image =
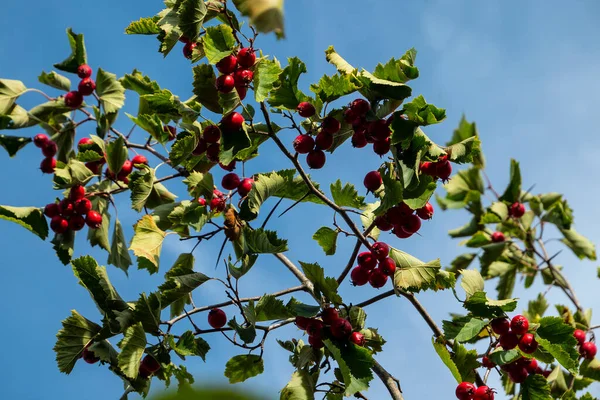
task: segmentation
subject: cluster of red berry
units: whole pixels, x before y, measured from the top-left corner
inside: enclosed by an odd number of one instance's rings
[[[509,208],[509,216],[517,219],[522,217],[525,212],[525,205],[519,202],[514,202]],[[491,234],[491,241],[494,243],[500,243],[506,240],[504,233],[496,231]]]
[[[320,169],[325,165],[326,157],[324,151],[330,149],[334,141],[334,134],[340,131],[341,125],[339,121],[333,117],[329,116],[322,120],[317,136],[314,138],[309,134],[301,134],[296,137],[293,142],[293,146],[296,152],[300,154],[307,154],[306,162],[309,167],[313,169]],[[312,117],[315,113],[315,108],[309,102],[303,102],[298,105],[299,114],[304,117]]]
[[[63,199],[57,203],[50,203],[45,206],[44,213],[47,217],[51,219],[50,226],[53,231],[58,234],[64,233],[68,230],[77,231],[81,230],[86,224],[93,229],[99,228],[102,223],[102,215],[96,211],[92,210],[92,204],[90,200],[85,197],[86,193],[85,187],[78,185],[71,187],[68,198]]]
[[[324,347],[323,339],[332,338],[343,341],[349,341],[359,346],[365,346],[365,340],[364,335],[357,331],[354,331],[350,322],[346,319],[340,317],[338,311],[334,308],[325,308],[320,315],[320,319],[316,318],[308,318],[297,315],[295,323],[299,329],[304,330],[309,335],[308,342],[313,348],[318,349]]]
[[[208,204],[211,211],[216,212],[222,212],[226,206],[226,202],[228,197],[220,191],[214,188],[212,198]],[[196,201],[202,206],[206,206],[207,202],[205,198],[201,197]]]
[[[156,372],[160,370],[161,367],[159,362],[151,355],[147,354],[141,361],[138,371],[140,377],[146,379]],[[83,350],[80,356],[85,362],[89,364],[94,364],[101,360],[93,351],[89,349],[89,345],[83,348]]]
[[[456,396],[459,400],[494,400],[495,391],[487,386],[482,385],[476,388],[472,383],[468,382],[461,382],[457,387],[455,392]]]
[[[420,164],[420,172],[423,174],[428,175],[436,179],[438,178],[445,182],[448,180],[452,172],[452,166],[448,159],[448,155],[444,155],[439,157],[438,161],[432,162],[427,161]]]
[[[367,120],[367,114],[371,108],[370,104],[367,100],[361,99],[356,99],[344,110],[344,120],[348,123],[352,125],[354,132],[351,141],[354,148],[363,148],[369,144],[373,144],[373,151],[380,156],[387,154],[391,148],[391,132],[390,125],[393,119],[393,116],[386,120],[384,119]]]
[[[242,101],[246,96],[247,90],[249,85],[253,79],[253,71],[249,69],[254,66],[257,59],[253,48],[241,48],[236,55],[230,55],[225,57],[215,64],[217,69],[221,74],[216,80],[215,86],[218,91],[222,93],[229,93],[235,88],[239,96]]]
[[[40,165],[40,170],[44,173],[49,174],[54,172],[56,165],[56,160],[54,157],[58,151],[57,145],[54,141],[50,140],[48,136],[44,134],[38,134],[34,136],[33,141],[34,145],[42,150],[42,153],[45,157],[42,161]]]
[[[241,179],[237,174],[232,172],[227,174],[223,176],[221,184],[224,189],[229,190],[236,190],[237,188],[237,193],[242,197],[247,196],[251,189],[254,182],[254,178],[247,178]]]
[[[179,40],[180,42],[184,43],[183,52],[184,57],[188,59],[191,59],[193,54],[193,50],[200,44],[196,41],[192,41],[183,35]]]
[[[72,109],[78,109],[82,104],[85,96],[89,96],[95,91],[96,87],[96,83],[91,77],[92,73],[92,69],[86,64],[81,64],[77,70],[77,74],[81,79],[78,85],[78,90],[69,92],[65,95],[64,100],[66,106]]]
[[[580,356],[586,359],[594,359],[597,353],[597,347],[594,342],[586,341],[586,332],[580,329],[576,329],[573,334],[578,343]]]
[[[351,272],[351,277],[352,283],[356,286],[363,286],[368,282],[373,288],[382,288],[386,283],[389,276],[393,276],[396,270],[396,263],[389,255],[390,249],[388,245],[382,242],[376,242],[371,247],[371,251],[361,252],[357,258],[358,265]]]
[[[148,159],[143,155],[137,154],[130,160],[125,160],[118,174],[114,174],[110,169],[106,169],[106,175],[109,179],[121,181],[127,184],[128,182],[128,176],[132,171],[133,167],[140,168],[141,165],[148,165]],[[85,166],[89,169],[96,175],[100,174],[104,165],[106,162],[106,155],[105,153],[102,159],[95,161],[86,162]],[[89,150],[94,149],[95,144],[91,138],[82,138],[78,143],[78,151],[83,152]]]

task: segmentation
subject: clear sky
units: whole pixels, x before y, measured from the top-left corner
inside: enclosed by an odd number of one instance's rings
[[[496,1],[424,0],[420,1],[298,0],[285,2],[287,39],[278,43],[271,37],[260,37],[259,46],[282,61],[295,54],[306,62],[309,72],[302,80],[303,87],[335,69],[324,61],[324,51],[330,44],[354,66],[370,68],[415,46],[421,77],[411,85],[415,94],[422,93],[429,102],[447,109],[447,121],[426,131],[432,139],[444,144],[463,113],[478,123],[492,181],[501,188],[506,184],[510,157],[520,160],[525,188],[535,184],[535,191],[565,193],[575,211],[575,227],[596,243],[600,242],[597,173],[600,138],[593,115],[600,101],[598,22],[600,3],[592,1]],[[74,307],[91,320],[100,317],[85,290],[77,285],[70,268],[59,263],[50,246],[18,226],[2,220],[0,227],[2,262],[1,318],[0,341],[4,344],[0,366],[0,398],[25,400],[114,399],[122,393],[121,381],[106,369],[79,363],[69,377],[58,372],[52,349],[60,323]],[[89,62],[95,70],[99,66],[120,76],[137,68],[186,100],[191,94],[191,67],[177,49],[165,61],[157,51],[157,40],[149,37],[128,37],[122,32],[129,21],[157,13],[163,6],[158,0],[107,0],[99,2],[29,0],[26,4],[7,1],[0,16],[0,77],[21,80],[28,86],[36,88],[38,75],[69,54],[64,30],[69,26],[86,35]],[[451,399],[456,383],[432,350],[430,331],[411,306],[401,299],[390,298],[367,310],[369,326],[378,327],[388,343],[377,360],[400,379],[407,399],[438,398]],[[39,150],[30,145],[14,159],[0,154],[0,204],[19,206],[43,206],[54,198],[50,179],[37,170],[41,158]],[[346,255],[326,258],[310,236],[332,216],[325,208],[298,207],[270,226],[290,241],[290,259],[320,262],[335,277],[342,268]],[[437,212],[416,237],[401,242],[389,239],[392,244],[426,261],[439,257],[445,266],[462,250],[447,237],[446,231],[467,222],[462,212]],[[125,299],[135,299],[140,291],[153,291],[178,254],[190,250],[192,244],[170,237],[164,245],[160,275],[149,277],[146,272],[132,269],[129,278],[112,266],[108,269],[113,283]],[[378,166],[378,157],[346,147],[313,177],[324,184],[340,178],[360,186],[365,172]],[[270,336],[265,354],[265,374],[237,386],[261,390],[266,398],[275,398],[293,371],[286,354],[276,343]],[[265,256],[241,282],[241,295],[257,295],[297,284],[275,260]],[[600,307],[595,263],[579,261],[565,252],[558,257],[584,305]],[[205,362],[190,359],[188,364],[198,383],[223,382],[224,365],[231,356],[242,353],[217,336],[207,338],[213,348]],[[436,294],[426,293],[418,296],[438,322],[460,308],[450,293]],[[261,160],[249,162],[246,170],[252,173],[290,167],[270,146]],[[224,273],[213,268],[219,243],[210,243],[197,249],[197,269],[209,275]],[[197,305],[225,299],[219,284],[207,283],[194,295]],[[130,239],[135,216],[125,196],[119,200],[119,215]],[[341,290],[344,297],[358,303],[375,293],[371,287],[353,288],[346,282]],[[367,398],[385,399],[383,386],[375,380]],[[281,339],[302,336],[293,326],[276,332]],[[81,234],[76,245],[76,256],[89,252]],[[346,254],[354,241],[342,239],[337,253]],[[516,291],[525,300],[537,296],[539,285],[527,293]],[[557,289],[548,294],[552,301],[567,302]],[[30,93],[22,105],[31,106],[42,100]],[[116,127],[125,131],[131,124],[124,115]],[[107,254],[93,249],[92,254],[103,264]],[[291,144],[294,134],[286,131],[280,135]],[[134,100],[125,109],[132,113],[138,107]],[[200,326],[207,326],[203,315],[195,319]],[[34,136],[38,129],[17,133]],[[78,138],[93,131],[80,130]]]

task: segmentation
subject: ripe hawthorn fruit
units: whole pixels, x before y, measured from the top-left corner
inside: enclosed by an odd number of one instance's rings
[[[324,347],[324,343],[321,337],[319,336],[309,336],[308,341],[311,346],[315,349],[320,349]]]
[[[92,210],[86,214],[86,216],[85,221],[89,228],[96,229],[100,227],[102,223],[102,215],[96,211]]]
[[[472,400],[472,396],[474,395],[475,391],[475,387],[472,383],[468,382],[461,382],[457,387],[455,391],[455,394],[458,400]]]
[[[254,179],[250,178],[243,178],[237,188],[238,189],[238,193],[241,197],[245,197],[248,195],[252,188],[254,181]]]
[[[473,400],[494,400],[494,394],[495,392],[490,388],[486,386],[479,386],[475,391],[474,395],[473,396]]]
[[[518,346],[519,340],[518,336],[514,333],[515,332],[510,331],[501,335],[500,334],[499,342],[503,349],[506,350],[510,350]]]
[[[92,208],[92,204],[90,200],[86,198],[82,198],[76,201],[75,200],[74,206],[75,212],[81,215],[86,215]]]
[[[332,336],[338,339],[342,340],[348,338],[352,332],[352,327],[349,321],[343,318],[338,318],[331,322],[330,329]]]
[[[215,82],[215,86],[217,90],[218,91],[222,93],[227,93],[231,92],[234,88],[236,83],[233,76],[231,75],[222,75],[217,78]]]
[[[131,162],[134,167],[138,165],[148,165],[148,159],[143,155],[137,154],[139,155],[135,155],[132,159]]]
[[[242,127],[244,123],[244,117],[239,113],[234,111],[223,117],[221,121],[221,125],[227,130],[232,131],[239,131]]]
[[[221,184],[224,189],[228,190],[232,190],[236,189],[239,185],[240,184],[240,180],[239,176],[235,173],[229,173],[223,176]]]
[[[220,144],[216,143],[212,143],[207,147],[206,151],[206,155],[209,161],[216,163],[218,163],[219,162]]]
[[[91,351],[86,347],[85,347],[82,352],[82,358],[85,362],[89,364],[93,364],[99,361],[101,359],[98,357]]]
[[[393,276],[396,270],[396,265],[395,261],[391,258],[390,257],[386,257],[385,259],[379,262],[379,269],[381,269],[384,274],[388,276]]]
[[[219,329],[223,327],[226,323],[227,321],[227,317],[225,312],[219,308],[214,308],[209,311],[208,318],[208,322],[211,327],[215,329]]]
[[[520,350],[527,354],[531,354],[535,352],[538,348],[538,344],[533,334],[529,333],[524,333],[526,334],[523,334],[519,341],[519,342],[518,346]]]
[[[34,145],[39,148],[42,148],[48,143],[50,139],[49,138],[46,134],[38,134],[34,136],[33,141]]]
[[[298,112],[300,116],[304,118],[308,118],[314,116],[316,112],[315,108],[311,103],[307,102],[302,102],[298,104],[297,109]]]
[[[85,218],[79,214],[75,214],[70,217],[68,223],[69,221],[69,229],[70,229],[74,231],[78,231],[82,229],[86,224]]]
[[[323,167],[326,161],[326,156],[325,154],[322,150],[316,149],[309,152],[306,159],[308,167],[312,169],[319,169]]]
[[[380,188],[382,184],[383,184],[381,175],[379,171],[371,171],[366,174],[364,179],[363,181],[364,185],[368,191],[373,192],[374,192]]]
[[[358,265],[368,270],[372,270],[373,269],[377,266],[378,260],[376,256],[371,252],[369,251],[364,251],[366,252],[361,252],[357,257],[357,259]]]
[[[44,215],[49,218],[52,218],[59,215],[60,213],[59,207],[58,204],[54,203],[50,203],[45,206],[44,211]]]
[[[505,318],[499,318],[492,320],[491,325],[493,332],[499,335],[502,335],[507,333],[510,329],[510,322]]]
[[[69,222],[63,217],[59,215],[52,217],[50,224],[50,228],[56,233],[59,234],[66,232],[69,227]]]
[[[185,58],[190,59],[191,59],[193,54],[193,50],[197,47],[198,43],[196,42],[186,42],[183,48],[183,54]]]
[[[363,116],[367,114],[371,107],[369,102],[367,100],[359,98],[354,100],[350,103],[350,109],[351,109],[361,116]]]
[[[333,117],[329,116],[324,118],[322,122],[321,127],[323,131],[332,135],[336,133],[340,130],[341,126],[340,122],[336,119]]]
[[[217,62],[215,66],[216,66],[217,70],[223,74],[230,74],[234,72],[237,66],[237,57],[234,55],[230,55],[225,57],[218,62]]]
[[[351,280],[353,285],[356,286],[363,286],[368,282],[369,282],[370,271],[367,269],[359,265],[359,266],[354,267],[351,272]]]
[[[81,64],[83,65],[79,65],[77,69],[77,74],[79,78],[83,79],[91,77],[92,73],[92,69],[89,65],[85,64]]]
[[[375,257],[379,260],[382,260],[388,257],[390,249],[388,245],[386,243],[380,242],[376,242],[371,246],[371,251]]]
[[[385,215],[382,215],[375,218],[375,225],[379,230],[384,231],[388,231],[392,230],[394,226],[391,223]]]
[[[380,288],[384,286],[388,280],[388,276],[384,273],[384,271],[379,268],[374,268],[376,269],[372,270],[369,276],[369,282],[373,288]]]
[[[339,314],[337,310],[334,308],[329,307],[331,308],[326,308],[322,311],[321,316],[322,321],[326,324],[330,325],[336,320],[339,318]]]
[[[57,152],[58,148],[56,143],[53,141],[48,141],[45,146],[42,147],[42,154],[47,158],[51,158],[55,156]]]
[[[359,346],[364,346],[365,344],[365,338],[363,334],[359,332],[352,332],[349,340],[353,343]]]
[[[310,321],[310,319],[302,316],[297,316],[295,320],[295,324],[298,328],[302,330],[306,330],[307,326]]]
[[[295,151],[300,154],[306,154],[313,150],[315,146],[315,142],[312,136],[305,134],[301,134],[296,137],[293,142],[293,146]]]
[[[517,315],[511,319],[511,329],[515,334],[520,335],[526,334],[529,328],[529,322],[525,316],[521,315]]]
[[[389,139],[388,137],[388,139],[379,141],[375,141],[373,144],[373,149],[375,153],[381,156],[385,155],[386,154],[390,151],[391,147],[391,143]]]
[[[491,241],[494,243],[500,243],[505,241],[505,235],[501,232],[496,231],[491,234]]]
[[[221,137],[221,132],[218,126],[214,125],[210,125],[206,127],[205,127],[203,131],[203,138],[206,142],[211,143],[215,143],[219,141]]]
[[[237,58],[238,65],[244,68],[248,68],[252,67],[255,63],[256,59],[256,56],[253,48],[243,48],[238,51]]]
[[[578,329],[576,329],[573,333],[573,335],[576,339],[578,341],[579,345],[581,345],[585,342],[586,338],[586,332],[582,330]]]
[[[66,106],[72,109],[76,109],[80,107],[81,106],[83,102],[83,98],[82,94],[77,91],[72,91],[65,94],[64,98],[64,102]]]
[[[416,212],[419,217],[420,218],[424,220],[428,220],[432,218],[434,213],[434,209],[431,203],[427,202],[426,205],[416,210]]]
[[[84,198],[86,193],[86,190],[84,186],[79,185],[75,185],[70,189],[69,198],[71,201],[76,202],[76,201]]]
[[[252,82],[253,78],[253,73],[251,70],[245,69],[240,69],[242,70],[237,70],[233,75],[236,87],[246,87]]]
[[[452,172],[452,166],[450,162],[446,160],[445,161],[437,162],[435,166],[435,175],[443,181],[447,181],[449,178]]]
[[[514,202],[511,206],[509,210],[509,214],[514,217],[516,218],[520,218],[524,215],[525,211],[525,205],[519,202]]]
[[[334,140],[334,139],[333,135],[329,134],[324,131],[320,131],[317,135],[315,139],[315,144],[318,149],[323,150],[328,150],[332,147]]]
[[[364,148],[368,143],[366,136],[363,132],[354,132],[354,133],[351,139],[352,146],[356,148]]]
[[[597,353],[597,346],[592,342],[585,342],[581,345],[580,350],[580,354],[586,359],[590,359],[588,360],[594,359],[594,358]]]
[[[84,78],[79,82],[78,87],[78,92],[83,96],[88,96],[92,94],[96,88],[96,84],[95,81],[90,78]]]

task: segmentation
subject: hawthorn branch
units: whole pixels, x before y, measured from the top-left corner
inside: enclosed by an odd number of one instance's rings
[[[384,384],[388,390],[393,400],[404,400],[401,389],[400,384],[398,379],[393,376],[380,364],[374,359],[372,369],[377,375]]]

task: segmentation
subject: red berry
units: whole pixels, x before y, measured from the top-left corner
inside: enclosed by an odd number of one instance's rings
[[[54,141],[48,141],[48,142],[43,148],[42,146],[42,151],[43,155],[47,158],[51,158],[55,156],[58,150],[57,145]]]
[[[253,72],[250,70],[246,69],[242,69],[236,71],[233,76],[235,82],[235,86],[238,87],[245,87],[249,85],[252,81],[253,79]]]
[[[537,373],[538,369],[542,369],[538,366],[538,362],[535,358],[531,358],[525,367],[531,375],[532,374]]]
[[[293,142],[293,146],[295,151],[300,154],[306,154],[313,150],[315,146],[315,142],[312,136],[303,134],[296,136]]]
[[[208,315],[208,322],[211,327],[215,329],[219,329],[226,325],[227,319],[227,317],[224,311],[218,308],[214,308],[212,309],[211,309]]]
[[[514,332],[510,331],[500,336],[499,341],[500,344],[504,350],[510,350],[514,348],[518,345],[519,341],[518,337]]]
[[[366,284],[369,280],[370,271],[364,267],[358,266],[354,268],[353,268],[351,272],[351,280],[353,285],[356,286],[362,286]]]
[[[386,215],[391,223],[394,225],[403,225],[407,221],[407,217],[413,214],[415,212],[405,203],[401,203],[389,209],[386,213]]]
[[[345,319],[341,318],[337,318],[336,320],[332,321],[330,329],[332,336],[340,340],[348,338],[352,332],[352,327],[349,321]]]
[[[585,331],[578,329],[576,329],[573,333],[573,335],[576,339],[579,344],[580,345],[581,345],[585,342],[586,338],[586,334]]]
[[[321,318],[323,322],[327,325],[331,325],[333,322],[339,318],[339,314],[337,310],[334,308],[326,308],[322,311],[321,316]]]
[[[92,173],[96,175],[100,173],[102,166],[105,163],[102,161],[92,161],[94,162],[89,162],[85,163],[85,165]]]
[[[430,202],[426,202],[428,203],[424,206],[416,210],[416,212],[420,219],[427,220],[431,219],[434,213],[434,209]]]
[[[496,243],[500,243],[505,241],[505,235],[501,232],[496,231],[491,234],[491,238],[492,242]]]
[[[220,162],[219,161],[220,145],[217,143],[212,143],[207,147],[206,151],[206,155],[209,161],[216,163]]]
[[[212,198],[209,205],[211,211],[216,212],[222,212],[225,208],[226,204],[226,200],[223,198]]]
[[[320,337],[318,338],[322,337],[322,331],[324,326],[322,321],[317,319],[312,318],[314,319],[310,319],[307,325],[306,330],[309,336]]]
[[[456,397],[460,400],[472,400],[475,392],[475,388],[473,384],[469,382],[461,382],[457,387],[455,391],[455,393]]]
[[[69,195],[70,200],[74,202],[81,199],[85,197],[86,190],[84,186],[78,185],[76,185],[71,188]]]
[[[373,143],[373,149],[375,153],[381,156],[385,155],[386,154],[390,151],[391,147],[391,143],[389,139],[389,138],[381,141],[377,141]]]
[[[352,334],[350,336],[350,341],[355,344],[359,346],[364,346],[365,344],[365,338],[363,334],[359,332],[352,332]]]
[[[430,162],[426,161],[428,162],[422,162],[420,165],[420,172],[423,174],[431,176],[436,176],[436,166],[434,163]]]
[[[499,335],[502,335],[507,333],[510,329],[510,322],[505,318],[499,318],[492,320],[491,325],[493,332]]]
[[[379,171],[371,171],[366,174],[364,179],[363,182],[368,191],[373,192],[374,192],[380,188],[382,184],[383,184],[381,175]]]
[[[308,153],[306,161],[307,161],[307,165],[312,169],[319,169],[323,167],[326,161],[326,157],[325,153],[321,150],[315,149],[317,150],[313,150],[309,153]]]
[[[90,228],[95,229],[99,228],[101,226],[102,222],[102,215],[96,211],[92,210],[87,213],[86,218],[86,223]]]
[[[302,330],[306,330],[307,326],[310,321],[310,319],[302,316],[297,316],[295,320],[295,323],[298,328]]]
[[[531,354],[535,352],[538,348],[538,344],[533,334],[529,333],[524,333],[519,341],[519,342],[518,346],[520,350],[527,354]]]
[[[242,127],[244,123],[244,118],[239,112],[233,112],[222,118],[221,124],[226,130],[233,131],[239,131]]]
[[[183,48],[183,54],[185,58],[191,59],[193,54],[193,51],[198,44],[197,42],[186,42]]]
[[[78,143],[78,150],[81,151],[85,151],[86,147],[91,146],[94,144],[93,140],[90,138],[85,137],[81,139],[80,139]]]
[[[231,171],[235,170],[236,166],[236,160],[232,160],[229,164],[226,165],[222,163],[219,163],[219,165],[222,169],[227,171]]]
[[[370,109],[370,104],[367,100],[358,98],[351,102],[350,107],[350,108],[361,116],[363,116],[367,114]]]
[[[389,276],[393,276],[396,270],[396,265],[395,261],[391,258],[390,257],[386,257],[385,259],[379,262],[379,267],[383,272],[384,274]]]
[[[373,269],[377,266],[378,260],[371,251],[367,251],[359,254],[357,258],[358,265],[368,270],[372,270]]]
[[[524,383],[527,378],[529,374],[526,368],[516,368],[509,371],[508,370],[509,378],[515,383]]]
[[[223,74],[230,74],[234,72],[237,66],[237,57],[234,55],[230,55],[225,57],[218,62],[217,61],[216,66],[217,70]]]
[[[322,130],[332,135],[336,133],[340,130],[341,126],[340,122],[336,119],[330,116],[324,118],[322,122]]]
[[[368,135],[372,137],[376,141],[384,141],[390,137],[391,133],[390,129],[387,125],[385,120],[378,120],[376,121],[372,121],[368,126],[367,131]]]
[[[221,137],[221,132],[218,126],[214,125],[210,125],[206,127],[205,127],[203,131],[203,137],[206,142],[211,143],[215,143],[219,141]]]
[[[315,115],[316,111],[315,107],[310,103],[308,102],[302,102],[298,104],[297,109],[298,112],[301,117],[307,118],[311,117]]]
[[[247,90],[248,90],[247,86],[240,86],[236,85],[236,90],[240,99],[240,100],[244,100],[247,94]]]
[[[386,284],[388,277],[381,269],[377,268],[372,271],[371,272],[369,276],[369,282],[373,288],[380,288],[384,286]]]
[[[146,355],[142,360],[141,362],[141,366],[143,365],[147,371],[148,370],[151,374],[157,372],[161,368],[160,364],[155,358],[150,355]]]
[[[242,179],[238,187],[238,194],[242,197],[246,197],[251,190],[254,182],[254,179],[250,178],[246,178]]]
[[[50,140],[48,136],[44,134],[38,134],[34,136],[33,141],[34,145],[39,148],[43,148],[49,141]]]
[[[132,162],[129,160],[125,160],[118,175],[124,177],[128,175],[132,172],[133,166]]]
[[[85,225],[85,220],[83,216],[79,215],[74,215],[70,217],[69,222],[69,229],[70,229],[74,231],[78,231],[82,229]]]
[[[60,213],[63,217],[67,217],[73,214],[74,212],[74,204],[70,200],[65,198],[59,202],[59,209]]]
[[[90,78],[83,78],[78,85],[78,91],[81,95],[86,96],[88,96],[92,94],[96,88],[96,85],[95,81]]]
[[[396,225],[398,226],[394,226],[394,228],[393,232],[397,237],[401,239],[405,239],[410,237],[414,234],[409,232],[407,232],[402,226]]]
[[[92,74],[92,70],[90,66],[86,64],[81,64],[77,69],[77,73],[78,77],[82,79],[89,78]]]
[[[202,198],[198,198],[197,200],[198,204],[200,204],[202,206],[206,206],[207,202],[206,204],[206,199]]]
[[[362,132],[355,132],[352,137],[351,140],[352,146],[356,148],[363,148],[368,144],[367,139],[364,133]]]
[[[333,135],[329,134],[324,131],[320,131],[317,135],[315,139],[315,143],[317,148],[323,150],[328,150],[332,147],[334,140],[334,139]]]
[[[511,321],[511,329],[515,334],[520,335],[526,334],[529,328],[529,322],[526,317],[522,315],[518,315],[514,317],[513,317]]]
[[[238,175],[235,173],[229,173],[225,175],[224,176],[221,183],[222,187],[227,190],[233,190],[237,188],[240,183],[240,179]]]
[[[449,161],[446,161],[448,160],[436,163],[435,168],[436,173],[435,173],[437,177],[444,181],[448,180],[452,172],[452,167]]]
[[[487,356],[484,356],[482,359],[482,366],[488,369],[494,368],[497,365],[491,361]]]
[[[486,386],[479,386],[475,391],[474,395],[473,396],[473,400],[494,400],[494,391],[488,387]]]
[[[410,214],[412,215],[407,216],[404,222],[400,227],[406,232],[412,234],[416,233],[420,228],[421,226],[421,219],[416,215],[414,214]]]
[[[93,364],[99,361],[101,359],[98,357],[96,357],[96,355],[86,347],[85,347],[82,352],[82,357],[85,362],[89,364]]]
[[[256,56],[254,52],[254,49],[250,48],[244,48],[240,49],[237,55],[237,60],[239,65],[244,68],[248,68],[252,67],[255,63],[256,59]]]
[[[222,93],[228,93],[232,91],[234,89],[235,85],[235,81],[233,76],[231,75],[221,75],[216,79],[215,86],[218,91]]]
[[[349,124],[355,125],[356,124],[360,124],[362,120],[362,116],[359,114],[354,110],[350,108],[347,108],[343,113],[345,123],[346,122]]]
[[[64,97],[64,101],[66,106],[72,109],[76,109],[80,107],[81,106],[83,102],[83,98],[82,94],[77,91],[72,91],[67,93]]]
[[[86,215],[92,208],[92,204],[90,200],[86,198],[81,198],[74,203],[74,206],[75,212],[81,215]]]
[[[597,352],[597,348],[594,342],[585,342],[581,345],[580,350],[580,354],[586,359],[594,359],[595,356]]]
[[[321,337],[319,336],[309,336],[308,341],[311,346],[315,349],[320,349],[324,347],[324,343]]]
[[[393,225],[391,223],[385,215],[381,216],[379,216],[375,218],[375,226],[382,231],[389,231],[393,229]]]
[[[132,158],[131,163],[133,166],[142,165],[148,165],[148,159],[143,155],[137,154],[139,155],[136,155]]]
[[[372,246],[371,250],[374,256],[379,260],[383,260],[387,257],[388,257],[390,249],[389,247],[386,243],[380,242],[375,242]]]
[[[69,227],[69,223],[64,217],[60,216],[56,216],[51,219],[50,226],[53,231],[58,234],[61,234],[67,231],[68,227]]]
[[[525,212],[525,208],[524,204],[517,202],[516,202],[511,205],[509,212],[510,215],[516,218],[519,218],[523,216]]]
[[[44,211],[44,215],[48,217],[48,218],[52,218],[56,216],[60,215],[60,210],[58,204],[54,203],[50,203],[45,206]]]

